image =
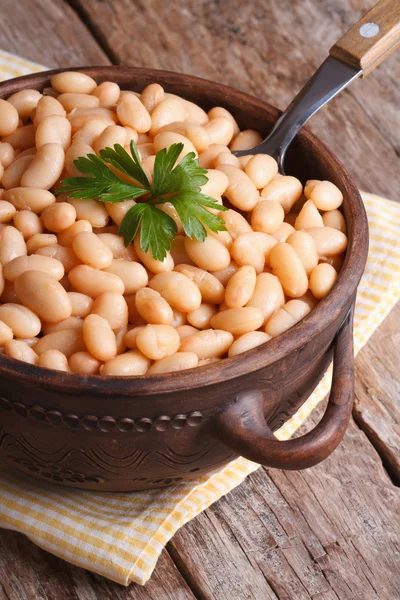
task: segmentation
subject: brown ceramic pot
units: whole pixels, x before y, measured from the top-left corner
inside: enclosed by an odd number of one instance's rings
[[[289,150],[286,165],[288,173],[298,176],[304,182],[309,178],[328,179],[342,189],[349,239],[346,260],[334,289],[303,321],[279,337],[242,355],[192,370],[159,376],[128,378],[82,377],[35,367],[0,355],[0,460],[10,467],[65,485],[103,491],[126,491],[169,485],[215,470],[240,454],[268,466],[289,469],[302,469],[318,463],[330,454],[343,437],[351,412],[354,382],[352,338],[352,313],[357,287],[365,265],[368,245],[367,219],[359,193],[343,165],[314,135],[303,129]],[[265,102],[219,84],[184,75],[147,69],[120,67],[79,68],[99,81],[114,80],[124,89],[140,90],[155,80],[168,90],[198,103],[206,109],[220,105],[231,111],[242,128],[253,128],[267,134],[277,117],[278,111]],[[332,348],[334,357],[334,380],[326,413],[317,427],[301,438],[280,442],[271,434],[292,416],[316,386],[332,357]],[[0,98],[24,88],[42,89],[50,84],[51,71],[19,78],[0,84]]]

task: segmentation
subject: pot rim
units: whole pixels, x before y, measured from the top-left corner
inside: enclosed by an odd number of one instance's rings
[[[0,354],[0,373],[27,382],[37,382],[47,387],[65,391],[76,391],[78,385],[81,393],[134,396],[183,391],[224,382],[255,372],[280,360],[286,355],[300,349],[306,341],[314,339],[320,331],[338,318],[349,299],[354,296],[365,265],[368,249],[368,222],[361,196],[349,173],[336,156],[311,132],[304,128],[296,136],[309,153],[327,160],[341,178],[346,209],[352,221],[352,230],[349,234],[349,243],[344,263],[334,288],[303,320],[279,336],[260,346],[232,358],[227,358],[212,364],[183,371],[150,376],[116,377],[97,375],[86,376],[59,372],[17,361]],[[232,96],[250,111],[255,108],[262,109],[278,118],[280,111],[268,103],[225,85],[193,76],[164,70],[118,66],[97,66],[50,70],[20,77],[0,83],[0,97],[9,95],[27,87],[45,87],[54,74],[66,71],[78,71],[103,80],[117,75],[121,79],[141,76],[163,81],[166,86],[176,83],[184,84],[189,92],[201,88],[205,95],[212,90],[227,97]]]

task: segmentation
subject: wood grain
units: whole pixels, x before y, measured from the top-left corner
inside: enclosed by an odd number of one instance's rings
[[[54,68],[58,66],[68,66],[90,64],[108,64],[109,60],[98,44],[72,8],[62,0],[0,0],[0,48],[16,54],[43,65],[48,68]]]
[[[400,334],[399,326],[400,320],[400,302],[393,310],[382,325],[374,334],[371,340],[357,357],[356,384],[355,402],[353,412],[356,422],[365,432],[380,454],[388,471],[397,485],[400,485],[400,437],[399,404],[400,393],[399,372]]]
[[[115,2],[103,2],[99,0],[72,0],[115,62],[125,64],[175,70],[216,80],[260,97],[283,109],[290,101],[327,55],[329,47],[365,12],[372,6],[374,0],[359,0],[351,5],[345,0],[321,2],[306,0],[301,2],[256,0],[247,4],[237,0],[187,0],[177,3],[163,3],[158,0],[119,0]],[[395,99],[398,95],[398,86],[395,74],[400,70],[400,56],[398,52],[367,78],[368,87],[363,87],[364,82],[356,82],[355,87],[344,92],[311,120],[311,127],[345,163],[361,188],[395,198],[400,190],[399,160],[394,148],[400,148],[400,111],[396,110]],[[388,113],[382,111],[382,106],[389,107]],[[368,108],[368,116],[364,108],[365,104]]]
[[[286,472],[260,469],[237,488],[179,531],[168,545],[171,555],[199,597],[206,600],[246,600],[256,598],[274,598],[296,600],[392,600],[397,597],[400,586],[400,573],[396,566],[400,550],[400,491],[393,486],[383,468],[379,457],[362,432],[352,423],[343,442],[334,454],[321,465],[303,472]],[[195,546],[197,553],[187,551]],[[321,417],[322,408],[317,411]]]
[[[354,67],[363,71],[363,77],[368,74],[400,46],[400,5],[397,0],[380,0],[363,18],[350,28],[330,49],[330,55]],[[377,33],[371,31],[369,35],[363,35],[362,29],[370,26],[378,27]]]

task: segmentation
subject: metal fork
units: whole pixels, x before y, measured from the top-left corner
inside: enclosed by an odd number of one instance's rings
[[[263,153],[273,156],[278,162],[280,172],[284,175],[284,161],[286,150],[298,132],[308,120],[314,114],[354,80],[360,77],[364,77],[393,52],[400,45],[400,0],[381,0],[330,49],[330,55],[318,69],[291,103],[275,124],[267,138],[257,147],[251,149],[232,151],[235,156]]]

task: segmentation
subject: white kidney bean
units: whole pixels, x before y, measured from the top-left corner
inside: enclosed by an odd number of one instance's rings
[[[78,170],[74,164],[74,161],[81,157],[85,157],[91,154],[95,154],[91,146],[87,144],[84,140],[80,138],[76,138],[66,152],[65,157],[65,167],[66,175],[69,177],[83,176],[81,172]]]
[[[182,273],[173,271],[174,272],[157,273],[149,282],[149,287],[160,293],[163,298],[174,308],[185,313],[191,312],[199,307],[201,303],[201,294],[197,285],[188,277]]]
[[[285,302],[285,298],[281,283],[277,277],[269,273],[260,273],[257,277],[257,279],[253,295],[246,305],[252,307],[256,308],[261,311],[265,323],[277,308],[283,306]]]
[[[127,304],[122,294],[111,292],[107,292],[98,296],[95,300],[91,312],[100,316],[109,322],[111,329],[115,330],[125,326],[128,322],[128,309]]]
[[[67,357],[58,350],[54,349],[50,349],[42,353],[39,357],[38,365],[45,368],[66,372],[70,371]]]
[[[12,358],[31,364],[38,364],[39,358],[35,351],[30,348],[28,344],[21,340],[9,340],[5,343],[4,350],[4,354]]]
[[[195,148],[191,142],[185,137],[181,134],[169,131],[165,131],[157,134],[154,139],[154,154],[165,148],[167,149],[173,144],[178,143],[182,143],[183,147],[182,151],[178,157],[177,161],[180,162],[187,154],[192,153],[197,157],[197,152]]]
[[[223,287],[226,286],[232,275],[238,270],[239,266],[235,261],[231,261],[231,263],[224,269],[219,270],[213,272],[213,276],[221,283]],[[221,301],[215,303],[219,303],[223,301],[223,296]]]
[[[241,170],[230,165],[220,165],[219,170],[226,174],[229,180],[229,184],[224,193],[233,206],[241,210],[248,211],[253,210],[260,200],[260,195],[252,180]]]
[[[174,328],[168,325],[150,324],[142,328],[138,333],[135,340],[137,347],[144,355],[153,360],[159,360],[177,352],[180,344],[180,339],[178,334]]]
[[[42,121],[46,118],[51,115],[59,115],[64,117],[66,116],[66,112],[61,103],[56,99],[50,96],[42,96],[39,100],[35,109],[34,110],[35,113],[33,121],[34,127],[37,128]]]
[[[5,343],[10,340],[13,339],[13,332],[11,328],[4,322],[0,320],[0,347],[4,347]]]
[[[138,333],[142,330],[145,325],[145,322],[143,325],[139,326],[133,327],[126,332],[124,338],[124,343],[126,347],[133,349],[137,347],[136,344],[136,337]]]
[[[105,108],[109,108],[117,104],[120,94],[120,89],[117,83],[111,82],[104,82],[100,84],[93,90],[92,95],[96,96],[99,100],[99,106]]]
[[[212,236],[207,236],[203,243],[189,237],[185,238],[185,248],[191,260],[200,268],[210,271],[216,271],[224,268],[228,266],[230,262],[230,255],[228,250],[222,243]]]
[[[342,213],[339,210],[335,209],[330,211],[325,212],[322,217],[324,226],[336,229],[340,231],[346,235],[347,233],[347,228],[345,219]]]
[[[3,224],[10,222],[13,218],[16,212],[16,209],[13,204],[5,200],[0,200],[0,223]]]
[[[233,243],[230,251],[232,256],[239,265],[242,266],[250,265],[254,267],[257,273],[261,273],[263,271],[266,261],[269,262],[269,258],[271,250],[277,243],[276,239],[268,234],[261,232],[251,232],[239,235]]]
[[[83,232],[92,232],[92,227],[88,220],[81,219],[74,222],[68,227],[62,231],[58,235],[58,242],[61,246],[68,247],[72,247],[73,240],[78,233]]]
[[[239,268],[231,277],[227,285],[225,293],[225,303],[228,308],[240,308],[246,305],[253,296],[257,278],[255,268],[249,265],[247,265]]]
[[[210,137],[204,127],[195,123],[185,122],[174,122],[166,125],[159,130],[158,135],[164,132],[173,132],[184,136],[193,146],[197,152],[202,152],[208,148],[211,142]]]
[[[4,173],[1,179],[1,183],[5,190],[9,190],[12,188],[17,188],[20,186],[22,178],[29,167],[32,163],[34,159],[34,155],[27,155],[16,159],[8,168],[4,170]]]
[[[104,203],[104,206],[108,214],[116,225],[120,225],[126,213],[137,203],[133,200],[129,200],[124,202],[118,203]]]
[[[99,154],[101,150],[107,147],[112,147],[116,144],[120,144],[121,146],[125,146],[127,139],[127,133],[124,127],[116,125],[111,125],[106,127],[93,143],[93,147],[96,153]]]
[[[310,185],[307,189],[307,198],[313,201],[318,210],[327,211],[333,210],[339,208],[343,201],[343,197],[342,193],[337,186],[329,181],[318,181],[310,190]]]
[[[66,330],[82,330],[83,326],[83,320],[80,318],[72,315],[64,320],[57,323],[47,323],[44,321],[42,321],[42,333],[45,335],[59,331]]]
[[[71,315],[77,317],[84,318],[90,314],[92,310],[94,304],[94,300],[90,296],[77,292],[68,292],[68,296],[70,300],[72,309]]]
[[[18,128],[11,134],[7,136],[3,136],[2,140],[3,142],[11,144],[14,149],[21,151],[25,151],[34,147],[35,145],[35,129],[33,125],[26,125]]]
[[[25,89],[14,93],[6,100],[14,106],[18,113],[20,119],[25,120],[29,118],[32,112],[36,107],[42,95],[39,91],[32,89]]]
[[[76,216],[76,210],[71,204],[64,202],[59,202],[49,206],[42,212],[41,217],[43,223],[47,230],[58,233],[70,227],[75,222]]]
[[[252,349],[261,345],[270,340],[271,336],[263,332],[257,331],[253,331],[245,334],[241,336],[233,342],[232,346],[229,349],[228,356],[232,357]]]
[[[102,317],[96,314],[90,314],[85,319],[83,325],[83,338],[87,349],[91,355],[101,361],[107,361],[115,357],[117,352],[116,341],[115,335],[108,321]]]
[[[87,265],[77,265],[69,271],[68,277],[71,284],[75,290],[94,298],[106,292],[114,292],[124,294],[125,288],[124,284],[120,277],[110,272],[107,272],[95,269]]]
[[[12,189],[8,189],[3,195],[3,199],[14,205],[17,210],[29,210],[37,214],[41,214],[44,209],[55,203],[56,200],[54,195],[49,191],[42,189],[27,187],[15,187]]]
[[[323,219],[315,205],[310,199],[304,205],[300,212],[297,216],[294,225],[296,230],[307,230],[314,227],[323,227]]]
[[[286,222],[284,222],[278,230],[271,235],[279,242],[284,242],[288,238],[290,234],[294,232],[295,230],[293,226]]]
[[[317,252],[320,256],[331,257],[343,253],[347,247],[347,236],[339,230],[329,227],[314,227],[307,230],[315,242]]]
[[[72,248],[77,257],[85,264],[98,269],[103,269],[110,266],[113,261],[113,255],[110,249],[99,239],[97,235],[92,232],[86,231],[83,231],[76,233],[72,240]]]
[[[97,85],[94,79],[83,73],[72,71],[67,71],[54,75],[51,79],[51,85],[55,90],[61,94],[66,93],[90,94],[96,89]]]
[[[117,122],[117,118],[116,114],[112,111],[108,109],[104,108],[89,108],[85,109],[76,109],[67,115],[71,125],[73,136],[88,123],[92,120],[102,119],[108,121],[108,124],[113,124]]]
[[[307,276],[309,276],[312,270],[317,266],[319,258],[314,241],[311,235],[305,231],[295,231],[289,235],[286,241],[296,252],[304,266]]]
[[[230,145],[231,150],[245,150],[254,148],[262,143],[262,138],[259,133],[253,130],[249,129],[240,132],[234,139]]]
[[[174,262],[170,253],[171,252],[167,252],[165,259],[161,261],[154,259],[150,253],[150,251],[144,252],[140,247],[140,239],[137,234],[134,241],[134,247],[139,258],[146,268],[150,270],[153,273],[160,273],[170,271],[172,271],[174,267]]]
[[[197,329],[203,330],[204,329],[209,329],[211,325],[210,324],[211,319],[217,312],[217,307],[213,304],[202,302],[198,308],[191,312],[187,313],[187,319],[190,324]]]
[[[246,219],[238,212],[234,210],[230,209],[223,212],[218,213],[221,218],[225,221],[225,225],[232,239],[235,240],[240,235],[244,233],[250,233],[253,231],[252,228]]]
[[[40,332],[41,328],[41,323],[39,318],[33,311],[26,307],[19,304],[11,303],[6,303],[0,306],[0,320],[8,326],[12,331],[14,336],[18,338],[28,338],[37,336]]]
[[[2,266],[0,269],[0,290],[2,290],[0,300],[3,303],[11,303],[22,304],[18,298],[15,293],[14,284],[6,280],[2,277]]]
[[[160,293],[150,288],[143,288],[138,290],[135,297],[136,307],[139,314],[147,323],[154,324],[171,325],[173,321],[173,313],[172,309],[166,300],[162,297]]]
[[[213,162],[214,169],[218,169],[222,165],[231,165],[237,168],[241,169],[242,165],[238,157],[237,157],[230,152],[220,152],[215,158]]]
[[[108,361],[101,367],[100,371],[102,375],[113,376],[135,376],[144,375],[148,369],[151,363],[151,361],[138,350],[134,349],[123,354],[121,354]]]
[[[296,324],[309,313],[311,309],[307,302],[300,299],[295,300],[291,300],[285,304],[283,308],[279,308],[270,318],[266,323],[265,332],[272,337],[276,337]]]
[[[126,261],[137,261],[138,257],[133,245],[131,243],[129,246],[125,247],[123,239],[119,235],[111,233],[98,233],[97,235],[105,245],[109,247],[113,254],[113,259],[122,259]]]
[[[288,213],[301,196],[302,192],[302,187],[301,183],[297,178],[290,176],[279,176],[270,181],[263,189],[261,193],[262,198],[269,200],[273,200],[281,204],[285,212]]]
[[[157,83],[153,83],[145,87],[141,94],[140,100],[150,115],[154,109],[158,104],[164,100],[164,90],[161,85]]]
[[[228,147],[224,145],[220,144],[211,144],[207,149],[202,152],[199,157],[199,167],[206,169],[212,169],[214,164],[215,159],[220,153],[225,152],[231,153]]]
[[[264,154],[258,154],[251,157],[246,163],[245,168],[245,172],[250,178],[258,190],[265,188],[274,178],[278,172],[278,165],[276,160],[271,156]]]
[[[41,248],[57,244],[57,236],[53,234],[37,233],[29,238],[26,242],[27,251],[28,255],[34,254]]]
[[[194,265],[194,264],[189,257],[186,251],[184,242],[186,236],[177,234],[174,238],[171,243],[171,247],[170,252],[175,265],[179,265],[184,264]]]
[[[211,143],[216,144],[228,145],[231,141],[234,135],[234,125],[232,121],[222,116],[218,116],[209,121],[209,123],[205,125],[205,129],[210,139]]]
[[[314,296],[318,299],[321,299],[327,296],[336,282],[338,275],[335,269],[332,265],[325,263],[321,263],[314,268],[310,275],[309,287]]]
[[[217,357],[220,357],[226,354],[234,339],[232,334],[229,331],[209,329],[187,336],[182,340],[179,348],[180,352],[192,352],[196,354],[199,359],[205,359]]]
[[[71,248],[64,247],[57,244],[53,244],[39,248],[35,253],[42,256],[47,256],[55,259],[61,262],[64,267],[66,273],[68,273],[75,267],[81,263]]]
[[[0,99],[0,136],[6,136],[12,133],[17,129],[19,122],[19,117],[17,109],[13,105],[13,104],[5,100]]]
[[[273,273],[279,279],[285,294],[293,298],[297,298],[304,295],[308,288],[308,278],[302,262],[300,258],[292,246],[284,242],[281,242],[272,248],[270,255],[270,262]]]
[[[34,254],[30,256],[20,256],[15,258],[9,262],[7,264],[4,268],[4,277],[8,280],[14,282],[18,276],[27,271],[34,270],[46,273],[58,281],[64,276],[64,268],[61,262],[53,258]]]
[[[44,228],[42,222],[38,216],[34,213],[25,209],[24,211],[18,211],[14,218],[13,223],[15,228],[19,230],[22,234],[26,242],[33,235],[42,233]]]
[[[186,112],[184,104],[176,98],[172,97],[168,97],[157,104],[153,109],[151,116],[151,122],[150,135],[154,137],[158,133],[161,128],[170,123],[185,121],[187,112]]]
[[[215,329],[221,329],[229,332],[236,336],[244,334],[257,329],[262,326],[264,319],[260,310],[253,307],[244,307],[240,308],[233,308],[227,309],[214,315],[211,320],[211,326]]]
[[[190,325],[188,325],[184,324],[177,327],[176,330],[179,336],[181,341],[188,336],[198,332],[198,329]]]
[[[39,148],[49,143],[57,143],[66,151],[71,143],[71,125],[67,118],[57,115],[51,115],[44,119],[39,125],[36,130],[35,140],[36,148]]]
[[[202,193],[217,199],[223,195],[227,188],[229,184],[229,180],[227,175],[220,170],[213,169],[209,169],[207,173],[208,182],[201,187]]]
[[[157,361],[147,370],[147,375],[153,375],[166,373],[180,371],[193,368],[198,365],[198,359],[197,355],[191,352],[178,352],[174,354]]]
[[[13,147],[10,143],[6,142],[0,142],[0,164],[6,169],[13,161],[15,157],[15,152]]]
[[[96,108],[100,106],[99,98],[93,95],[86,94],[82,93],[66,92],[67,93],[60,94],[57,99],[68,113],[75,109],[90,108]]]
[[[271,200],[264,200],[257,204],[252,213],[251,220],[252,230],[266,233],[272,235],[282,226],[285,214],[282,205],[275,201]]]
[[[212,274],[205,270],[188,264],[179,264],[175,267],[175,271],[181,273],[193,281],[199,289],[202,297],[203,301],[213,304],[218,304],[223,301],[224,295],[224,287],[220,281]]]
[[[98,373],[100,368],[101,362],[92,356],[89,352],[85,351],[79,351],[69,356],[69,368],[73,373],[77,373],[83,375],[93,375]]]
[[[84,344],[82,329],[63,329],[46,335],[39,339],[39,340],[34,347],[35,352],[39,355],[49,350],[58,350],[68,358],[74,353],[85,350],[85,342]]]
[[[14,227],[6,225],[0,229],[0,262],[3,266],[18,256],[23,256],[27,254],[26,244],[22,234]]]
[[[119,120],[122,125],[130,127],[136,131],[141,133],[145,133],[149,131],[152,125],[152,118],[147,110],[140,100],[133,93],[124,93],[118,100],[116,112]]]
[[[339,273],[344,263],[345,257],[344,253],[340,255],[336,255],[331,257],[327,257],[321,256],[320,259],[319,263],[325,263],[329,264],[334,267],[337,272]]]
[[[60,145],[56,143],[47,143],[39,148],[37,153],[21,178],[21,187],[34,187],[44,189],[48,189],[53,186],[60,177],[64,166],[65,156],[64,151]]]
[[[16,294],[22,303],[33,311],[42,319],[50,323],[54,323],[66,319],[71,315],[72,307],[67,293],[60,283],[53,277],[40,271],[34,270],[29,270],[18,276],[14,282]]]
[[[233,135],[236,136],[240,131],[239,127],[234,117],[229,111],[222,107],[217,106],[208,111],[207,115],[210,121],[217,118],[222,117],[232,122],[233,126]]]
[[[103,270],[106,272],[118,276],[124,285],[126,294],[132,294],[136,292],[147,285],[148,281],[148,276],[146,270],[140,263],[133,261],[128,261],[120,259],[112,259],[111,264]]]

